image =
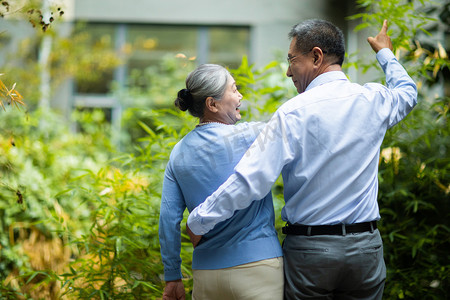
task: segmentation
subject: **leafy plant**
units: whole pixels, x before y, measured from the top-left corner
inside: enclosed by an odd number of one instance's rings
[[[15,107],[19,109],[20,107],[19,105],[25,106],[25,103],[22,101],[23,99],[22,95],[15,89],[16,85],[14,82],[13,86],[9,90],[4,83],[0,80],[0,107],[4,109],[5,111],[5,107],[4,102],[5,102],[9,105],[15,106]],[[0,76],[2,75],[4,74],[0,74]]]
[[[85,198],[79,198],[75,201],[58,196],[64,191],[70,189],[73,180],[82,174],[82,169],[97,170],[108,160],[108,140],[102,140],[103,143],[92,143],[91,136],[79,134],[70,134],[68,129],[60,119],[53,114],[41,115],[40,111],[32,112],[25,116],[17,111],[7,111],[0,116],[0,248],[0,276],[3,289],[12,293],[42,297],[47,294],[58,295],[59,291],[54,274],[62,273],[67,266],[73,253],[68,245],[67,234],[62,233],[69,228],[75,232],[86,232],[90,225],[87,221],[90,214],[90,208]],[[48,126],[41,126],[40,118],[45,118]],[[84,185],[84,181],[81,177],[76,184]]]

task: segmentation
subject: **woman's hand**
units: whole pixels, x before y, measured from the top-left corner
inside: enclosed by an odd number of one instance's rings
[[[186,230],[188,235],[189,235],[191,242],[192,243],[194,248],[197,246],[200,241],[202,237],[201,235],[197,235],[192,232],[187,224],[186,225]]]
[[[185,300],[185,291],[184,286],[180,278],[179,280],[171,281],[167,281],[164,289],[163,296],[163,300]]]

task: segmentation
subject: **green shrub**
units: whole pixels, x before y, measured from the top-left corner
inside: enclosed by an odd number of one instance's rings
[[[71,134],[63,121],[54,114],[43,115],[38,111],[26,114],[11,109],[0,114],[0,220],[1,224],[0,239],[0,275],[3,289],[17,292],[22,285],[22,292],[26,290],[25,286],[36,282],[42,277],[42,281],[51,278],[54,283],[55,278],[50,275],[37,276],[34,271],[43,272],[47,270],[62,271],[70,259],[70,249],[65,250],[67,235],[63,232],[69,228],[75,231],[87,231],[90,225],[87,221],[92,210],[84,197],[73,201],[59,196],[69,189],[76,178],[84,173],[86,169],[94,171],[100,169],[112,155],[112,147],[107,140],[101,139],[97,142],[93,139],[96,135]],[[78,179],[76,184],[84,184],[83,179]],[[101,130],[102,119],[96,125]],[[29,291],[36,292],[35,297],[40,291]]]

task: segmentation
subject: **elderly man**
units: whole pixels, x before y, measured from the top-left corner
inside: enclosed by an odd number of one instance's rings
[[[387,20],[377,36],[368,40],[386,76],[386,86],[374,82],[363,85],[351,83],[341,69],[345,54],[343,33],[336,26],[324,20],[308,20],[294,26],[288,36],[292,39],[288,54],[289,67],[286,75],[291,78],[299,94],[282,105],[275,113],[264,129],[236,167],[233,175],[189,215],[188,225],[194,245],[200,241],[200,236],[212,229],[216,224],[232,216],[236,210],[244,208],[267,193],[281,172],[283,178],[285,205],[282,211],[282,219],[288,223],[282,230],[287,235],[283,244],[285,275],[285,299],[382,299],[386,273],[381,236],[377,228],[377,222],[380,218],[377,200],[378,180],[378,164],[381,145],[387,130],[403,119],[417,103],[416,85],[392,53],[392,45],[387,32]]]

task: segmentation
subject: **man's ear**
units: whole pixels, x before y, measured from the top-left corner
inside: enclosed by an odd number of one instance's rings
[[[318,47],[314,47],[311,52],[312,52],[314,65],[321,65],[324,59],[324,55],[322,49]]]
[[[218,110],[215,99],[212,97],[207,97],[205,101],[205,105],[206,109],[214,113],[216,113]]]

